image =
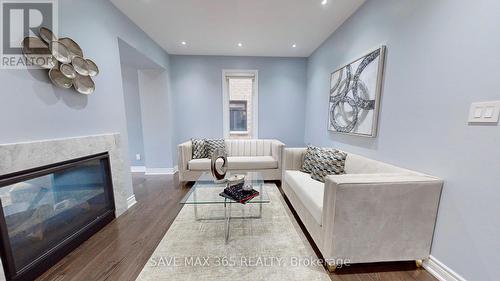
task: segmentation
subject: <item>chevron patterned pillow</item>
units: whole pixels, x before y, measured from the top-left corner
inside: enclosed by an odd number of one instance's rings
[[[325,182],[325,177],[329,175],[336,175],[345,173],[345,162],[347,157],[346,153],[338,150],[330,149],[325,149],[321,148],[316,150],[314,154],[311,174],[311,178],[317,180],[321,182]]]
[[[309,145],[308,144],[307,149],[304,158],[302,167],[302,171],[307,173],[311,173],[312,172],[314,156],[315,154],[320,148],[315,146]]]
[[[210,158],[211,158],[213,154],[218,148],[223,148],[225,151],[225,143],[224,139],[206,139],[206,143],[205,143],[207,151],[207,157]]]
[[[310,145],[308,145],[307,148],[304,158],[303,163],[303,165],[301,170],[302,172],[311,173],[318,160],[317,153],[322,151],[335,152],[339,150],[332,148],[321,148],[316,146]]]
[[[208,157],[207,153],[206,144],[206,140],[204,139],[191,139],[192,145],[192,159],[197,159],[206,158]]]

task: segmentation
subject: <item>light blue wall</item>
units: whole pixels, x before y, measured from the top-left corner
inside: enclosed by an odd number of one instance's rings
[[[304,110],[306,83],[306,59],[302,58],[243,57],[205,56],[171,56],[171,75],[174,104],[174,117],[176,125],[176,143],[180,143],[194,137],[223,137],[222,94],[222,69],[259,69],[259,138],[276,138],[291,146],[303,146]]]
[[[73,91],[55,88],[48,79],[46,70],[0,70],[0,83],[2,87],[0,98],[0,143],[6,143],[100,134],[114,132],[121,132],[124,154],[128,160],[127,137],[120,60],[117,38],[121,38],[163,67],[168,68],[169,55],[108,1],[96,0],[59,0],[59,32],[61,36],[69,36],[80,44],[86,56],[93,59],[100,68],[100,74],[95,80],[97,89],[93,95],[89,96],[80,95]],[[132,195],[130,174],[126,174],[125,181],[130,188],[127,195]]]
[[[123,88],[125,108],[129,146],[129,158],[132,166],[145,166],[144,155],[145,157],[144,148],[142,118],[140,96],[139,88],[138,69],[132,66],[122,64],[121,70],[123,81]],[[141,154],[141,160],[136,160],[136,154]]]
[[[500,2],[491,0],[469,1],[439,0],[369,0],[308,59],[308,78],[305,141],[320,145],[337,147],[352,152],[441,177],[446,181],[442,197],[432,251],[432,255],[469,280],[497,280],[500,275],[500,238],[500,225],[498,217],[500,213],[500,148],[500,128],[496,126],[467,126],[468,108],[473,101],[499,100],[500,55],[499,18]],[[329,73],[339,67],[381,44],[387,44],[387,55],[384,88],[382,96],[379,137],[374,139],[340,135],[328,132],[326,128],[328,112]]]
[[[172,133],[173,131],[171,113],[171,99],[169,89],[168,73],[164,70],[152,69],[150,70],[139,70],[139,77],[140,99],[141,105],[143,134],[144,138],[145,162],[147,171],[154,168],[174,168],[172,153]]]
[[[24,70],[0,70],[0,82],[3,86],[0,101],[1,142],[12,142],[103,133],[114,131],[125,132],[123,97],[120,63],[117,40],[120,37],[155,60],[159,65],[168,66],[168,55],[143,32],[109,2],[98,0],[65,0],[59,2],[59,35],[71,37],[80,44],[86,56],[94,59],[100,67],[101,74],[96,78],[97,91],[89,97],[80,95],[73,91],[55,88],[48,79],[47,71],[39,70],[28,71]]]
[[[120,59],[122,67],[122,77],[124,87],[125,107],[129,140],[129,155],[132,165],[145,166],[149,173],[151,168],[172,168],[172,142],[173,126],[169,80],[168,70],[154,62],[147,56],[122,40],[119,40]],[[141,154],[141,160],[135,160],[137,152]]]

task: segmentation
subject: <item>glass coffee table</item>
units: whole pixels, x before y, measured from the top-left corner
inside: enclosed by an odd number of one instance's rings
[[[181,201],[180,204],[187,205],[193,205],[195,217],[196,220],[225,220],[225,242],[229,242],[230,224],[231,219],[260,219],[262,216],[262,208],[263,204],[270,203],[270,199],[264,187],[264,183],[262,175],[258,172],[234,173],[235,174],[245,174],[245,184],[251,184],[255,190],[259,192],[258,196],[247,201],[245,205],[258,204],[258,215],[240,216],[231,216],[231,206],[234,204],[242,204],[218,195],[223,191],[226,186],[226,183],[215,183],[212,176],[209,172],[202,174],[191,189]],[[219,205],[224,207],[224,216],[216,217],[201,218],[198,214],[198,205]],[[225,177],[230,177],[232,173],[228,173]]]

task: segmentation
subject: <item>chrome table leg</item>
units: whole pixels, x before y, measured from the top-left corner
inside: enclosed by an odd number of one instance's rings
[[[227,244],[229,240],[230,227],[231,211],[231,202],[228,202],[228,200],[226,198],[224,204],[225,212],[224,210],[225,218],[225,243]]]

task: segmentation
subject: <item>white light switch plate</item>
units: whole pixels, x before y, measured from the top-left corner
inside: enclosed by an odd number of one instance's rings
[[[483,118],[493,118],[495,111],[495,107],[491,106],[487,107],[486,107]]]
[[[468,123],[498,123],[500,115],[500,101],[491,101],[489,102],[482,102],[472,103],[469,114],[469,118]]]

